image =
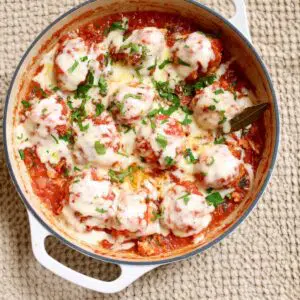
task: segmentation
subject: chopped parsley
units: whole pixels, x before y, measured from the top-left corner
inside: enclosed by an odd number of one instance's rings
[[[127,19],[125,22],[121,21],[117,21],[111,24],[110,27],[105,29],[104,31],[104,35],[106,35],[106,36],[112,31],[118,30],[125,31],[127,30],[127,21],[128,23]]]
[[[176,199],[178,200],[183,199],[184,203],[187,205],[190,199],[190,197],[188,197],[192,194],[188,192],[182,196]]]
[[[78,66],[79,64],[80,63],[76,60],[75,60],[72,66],[68,69],[68,73],[73,73]]]
[[[207,196],[206,195],[206,200],[209,205],[213,205],[215,208],[220,204],[224,202],[224,200],[219,192],[215,192],[211,194]]]
[[[53,135],[51,133],[51,136],[54,140],[56,144],[59,144],[59,142],[57,138]]]
[[[224,92],[224,90],[222,89],[217,89],[219,90],[215,90],[214,93],[216,95],[223,94]]]
[[[124,107],[124,103],[122,102],[116,102],[115,104],[121,114],[121,115],[125,115]]]
[[[192,164],[194,164],[198,161],[193,154],[192,150],[189,148],[187,149],[186,150],[184,154],[185,160],[186,158],[187,163]]]
[[[178,63],[181,65],[185,66],[190,67],[190,64],[189,64],[181,59],[179,57],[178,59]]]
[[[82,57],[80,59],[81,62],[84,62],[88,60],[88,57],[86,56]]]
[[[159,81],[155,81],[153,82],[156,89],[157,90],[160,97],[166,99],[171,102],[176,106],[179,107],[180,103],[180,102],[179,98],[171,87],[170,87],[168,82]]]
[[[143,80],[143,78],[140,72],[140,71],[142,67],[137,67],[139,68],[135,68],[135,71],[139,81],[142,82]]]
[[[161,148],[165,149],[168,143],[166,137],[160,134],[156,137],[156,142],[158,143]]]
[[[194,86],[195,90],[202,89],[212,84],[216,79],[216,75],[208,75],[210,76],[203,77],[199,79],[198,80]]]
[[[52,91],[55,92],[59,90],[59,87],[55,86],[53,88],[52,86]]]
[[[22,100],[21,102],[25,109],[26,108],[27,109],[31,107],[31,104],[27,101],[26,100]]]
[[[25,156],[24,151],[22,150],[20,150],[18,151],[20,156],[21,160],[24,160]]]
[[[107,91],[108,87],[107,83],[104,77],[102,76],[101,75],[98,82],[98,86],[100,91],[99,91],[101,96],[105,96],[107,95]]]
[[[171,63],[172,63],[172,61],[168,59],[164,60],[159,66],[159,69],[162,69],[167,65]]]
[[[213,190],[213,188],[207,188],[206,191],[206,193],[210,194]]]
[[[175,161],[172,157],[168,156],[164,158],[164,160],[166,164],[166,166],[170,166],[174,165]]]
[[[72,131],[70,130],[68,130],[65,134],[59,137],[59,139],[64,141],[68,143],[71,143],[73,138]]]
[[[141,97],[143,96],[139,95],[129,93],[124,96],[124,100],[129,99],[127,98],[139,99],[139,100],[143,98]]]
[[[104,210],[102,207],[101,209],[99,208],[94,209],[99,213],[103,214],[107,212],[107,210]]]
[[[225,142],[225,137],[224,136],[220,136],[222,137],[215,138],[214,143],[215,144],[224,144]]]
[[[219,126],[220,124],[224,124],[226,122],[227,118],[225,115],[225,111],[220,111],[221,120],[218,122]]]
[[[76,171],[81,171],[81,169],[76,166],[74,166],[73,170]]]
[[[212,105],[208,106],[208,109],[212,111],[215,111],[216,110],[216,106],[215,105]]]
[[[122,171],[117,171],[110,169],[108,173],[108,174],[113,182],[116,182],[123,183],[126,177],[132,177],[133,172],[136,171],[137,167],[133,166],[131,166],[126,169]]]
[[[123,153],[119,151],[116,153],[118,154],[125,157],[129,157],[130,156],[125,153]]]
[[[215,103],[219,103],[221,101],[215,98],[213,98],[213,100]]]
[[[185,116],[184,120],[180,122],[182,125],[187,125],[192,123],[192,119],[189,118],[189,114],[185,114]]]
[[[152,65],[147,68],[147,70],[149,70],[150,71],[155,69],[157,64],[157,60],[155,60],[155,64]]]
[[[89,98],[87,94],[89,90],[93,87],[94,81],[94,76],[92,72],[89,72],[87,76],[87,78],[85,84],[80,84],[75,92],[75,99],[81,98],[84,99]]]
[[[104,105],[102,104],[96,104],[96,116],[100,116],[105,109]]]
[[[100,141],[95,141],[94,146],[95,149],[98,155],[104,155],[106,153],[106,149],[105,145],[99,142]]]
[[[163,215],[163,211],[159,213],[159,212],[152,211],[153,218],[152,216],[151,221],[154,222],[158,219],[160,219]]]
[[[87,113],[85,109],[85,105],[88,99],[87,97],[84,97],[79,107],[78,108],[74,108],[72,105],[72,102],[70,101],[67,102],[68,105],[71,109],[71,121],[77,123],[80,130],[81,131],[85,131],[89,128],[89,124],[84,125],[82,124],[86,117],[87,117]]]

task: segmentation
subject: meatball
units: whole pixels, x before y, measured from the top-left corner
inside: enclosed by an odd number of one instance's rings
[[[137,232],[141,234],[146,234],[147,228],[150,223],[155,223],[159,224],[158,219],[154,217],[158,209],[154,202],[151,200],[157,200],[158,194],[156,189],[149,180],[146,180],[139,190],[138,192],[125,190],[125,189],[121,192],[116,215],[118,221],[118,225],[115,229],[122,230],[126,230],[130,232]]]
[[[61,165],[67,162],[67,165],[71,166],[72,160],[70,152],[67,146],[67,142],[63,140],[59,140],[59,136],[64,135],[68,128],[67,121],[69,112],[64,100],[54,95],[48,98],[46,98],[34,103],[26,113],[28,117],[24,125],[26,136],[30,136],[29,141],[24,144],[30,147],[36,146],[36,150],[41,162],[56,165],[57,169]]]
[[[104,111],[100,116],[94,119],[86,119],[79,127],[78,123],[74,125],[74,131],[76,134],[74,149],[75,160],[80,164],[90,163],[95,164],[100,167],[109,167],[116,163],[120,160],[120,156],[117,153],[121,146],[120,135],[110,114]]]
[[[215,72],[220,64],[222,55],[222,48],[221,44],[219,40],[208,37],[200,32],[195,32],[190,34],[184,38],[178,40],[171,49],[174,61],[177,66],[176,69],[181,78],[188,80],[196,80],[200,76]]]
[[[130,125],[143,118],[149,111],[152,105],[154,96],[155,96],[154,90],[150,87],[145,85],[141,85],[132,85],[131,86],[125,85],[120,88],[111,96],[110,101],[112,105],[112,111],[117,121],[122,124],[126,124]]]
[[[182,237],[190,236],[199,233],[208,226],[212,218],[210,214],[214,209],[214,207],[207,204],[204,196],[198,191],[194,189],[192,191],[181,185],[171,184],[164,192],[164,199],[160,206],[163,213],[161,220],[162,225],[173,231],[174,235]]]
[[[151,70],[148,70],[149,67],[153,66],[160,57],[163,51],[165,44],[165,40],[163,32],[159,29],[154,27],[146,27],[146,28],[134,30],[128,38],[124,42],[122,46],[117,51],[115,47],[111,49],[111,55],[114,60],[119,60],[130,65],[137,66],[142,66],[140,72],[143,76],[149,74]]]
[[[247,97],[240,98],[238,99],[235,94],[230,91],[222,89],[218,84],[214,84],[207,87],[202,90],[196,95],[192,101],[193,110],[195,119],[199,127],[208,130],[214,130],[222,126],[226,129],[224,126],[236,115],[241,112],[245,108],[251,106],[251,100]]]
[[[177,157],[183,152],[185,144],[185,128],[176,119],[163,115],[158,115],[152,119],[151,124],[147,124],[141,127],[137,134],[136,143],[136,150],[140,157],[142,157],[148,163],[159,166],[162,170],[168,168],[175,164]]]
[[[117,206],[118,189],[112,185],[110,181],[106,180],[99,180],[93,176],[92,171],[87,171],[80,177],[76,177],[72,182],[69,188],[70,193],[69,206],[81,220],[84,220],[86,225],[93,227],[95,226],[103,228],[111,228],[115,221],[115,218]]]
[[[73,39],[67,39],[62,43],[58,49],[55,57],[54,68],[58,86],[63,90],[68,91],[75,91],[80,83],[84,82],[88,73],[88,60],[84,59],[88,54],[88,49],[84,41],[80,38],[75,38]]]
[[[44,137],[48,137],[50,132],[63,126],[66,127],[68,118],[68,109],[66,105],[62,99],[54,95],[34,103],[31,108],[30,112],[28,116],[29,120],[33,122],[38,128],[34,127],[34,129],[39,136]]]
[[[235,184],[240,175],[242,164],[241,160],[240,160],[234,156],[226,145],[216,145],[207,148],[200,156],[199,162],[195,166],[195,173],[197,178],[207,187],[211,187],[217,189],[228,188]]]

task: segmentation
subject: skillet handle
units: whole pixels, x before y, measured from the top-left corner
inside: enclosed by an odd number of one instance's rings
[[[36,219],[28,210],[31,232],[32,248],[35,257],[40,264],[57,275],[73,283],[88,289],[103,293],[115,293],[124,289],[144,274],[149,271],[159,266],[160,265],[134,265],[118,264],[121,269],[121,273],[118,278],[110,282],[104,281],[89,277],[73,270],[57,261],[48,254],[45,248],[45,241],[46,237],[51,235]]]
[[[251,35],[250,33],[248,20],[247,15],[246,5],[244,0],[233,0],[236,10],[236,12],[234,16],[230,19],[228,20],[249,40],[247,41],[252,42],[251,39]]]

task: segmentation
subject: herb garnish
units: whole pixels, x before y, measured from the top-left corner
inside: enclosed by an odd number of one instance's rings
[[[163,69],[166,65],[172,63],[172,61],[168,59],[164,60],[159,66],[159,69]]]
[[[98,116],[100,116],[105,109],[104,105],[100,103],[101,104],[97,103],[99,104],[96,104],[96,111],[95,115]]]
[[[98,155],[104,155],[106,153],[106,149],[105,145],[99,142],[100,141],[95,141],[94,145],[95,151],[96,151]]]
[[[123,183],[125,179],[127,176],[132,177],[132,175],[137,169],[137,167],[133,166],[131,166],[127,169],[122,171],[117,171],[110,169],[108,173],[108,176],[109,174],[111,180],[115,182]]]
[[[157,138],[156,136],[156,141],[159,145],[161,148],[165,149],[168,143],[166,137],[160,134],[158,134]]]
[[[225,143],[225,139],[222,135],[221,137],[215,138],[214,143],[215,144],[224,144]]]
[[[67,70],[69,74],[70,73],[73,73],[78,66],[79,64],[80,63],[76,60],[75,60],[72,66]]]
[[[24,151],[22,150],[20,150],[18,151],[20,156],[21,160],[24,160],[25,156]]]
[[[190,199],[190,197],[188,197],[192,194],[188,192],[182,196],[176,199],[178,200],[183,199],[183,200],[185,204],[186,205],[187,205]]]
[[[190,67],[190,64],[189,64],[181,59],[179,57],[178,59],[178,63],[181,65],[185,66]]]
[[[216,95],[223,94],[224,92],[224,90],[222,89],[217,89],[219,90],[215,90],[214,93]]]
[[[98,82],[98,86],[100,91],[99,91],[101,96],[105,96],[107,95],[107,91],[108,87],[107,83],[104,77],[102,76],[101,75]]]
[[[31,104],[27,101],[26,100],[22,100],[21,102],[25,109],[26,108],[27,109],[31,107]]]
[[[224,202],[224,200],[219,192],[215,192],[211,194],[206,197],[206,200],[209,205],[213,205],[215,208],[220,204]]]
[[[193,154],[192,150],[189,148],[187,149],[186,150],[184,154],[184,158],[186,159],[187,163],[191,164],[195,164],[198,161]]]
[[[166,164],[166,166],[170,166],[174,165],[175,161],[172,157],[168,156],[167,155],[164,159],[164,160]]]
[[[59,144],[59,141],[58,140],[54,135],[50,134],[51,136],[54,140],[56,144]]]
[[[107,212],[107,210],[104,210],[102,207],[101,209],[97,208],[95,210],[100,213],[103,214]]]

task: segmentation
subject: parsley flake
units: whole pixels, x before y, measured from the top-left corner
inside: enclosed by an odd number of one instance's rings
[[[224,202],[224,200],[219,192],[215,192],[211,194],[206,197],[206,200],[209,205],[213,205],[215,208],[220,204]]]
[[[104,155],[106,153],[106,149],[104,144],[102,144],[98,141],[95,141],[94,146],[95,149],[98,155]]]
[[[79,64],[80,63],[76,60],[75,60],[72,66],[68,69],[68,73],[73,73],[78,66]]]

